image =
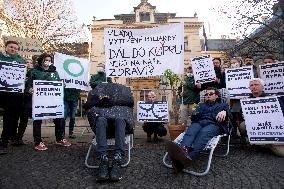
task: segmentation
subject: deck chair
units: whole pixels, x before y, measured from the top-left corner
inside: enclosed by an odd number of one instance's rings
[[[91,168],[97,168],[100,166],[98,165],[89,163],[90,158],[93,157],[94,153],[94,149],[95,149],[97,143],[96,142],[96,137],[94,137],[91,142],[89,146],[88,151],[85,158],[85,163],[86,167]],[[125,139],[125,143],[126,147],[127,155],[125,163],[120,166],[125,167],[130,163],[131,158],[131,154],[130,152],[133,147],[133,138],[134,140],[133,134],[126,134]],[[108,150],[112,150],[114,149],[113,147],[115,144],[115,139],[113,138],[109,139],[107,139],[107,144],[109,148]]]
[[[192,171],[188,169],[184,169],[183,172],[197,176],[204,176],[208,174],[212,161],[213,154],[215,149],[219,143],[221,139],[222,138],[226,138],[225,147],[226,149],[224,154],[215,154],[215,156],[224,157],[228,155],[229,153],[230,134],[223,134],[214,137],[208,141],[208,142],[204,148],[202,153],[204,153],[208,154],[208,160],[207,165],[205,170],[198,172]],[[221,101],[222,102],[229,104],[230,98],[229,92],[225,89],[219,89]],[[166,167],[171,168],[173,168],[168,156],[168,152],[167,151],[163,157],[163,163]],[[185,133],[186,132],[182,132],[174,141],[175,143],[179,144],[182,140]],[[205,95],[206,91],[202,91],[201,93],[200,91],[200,102],[204,103],[205,99]],[[230,127],[230,132],[228,133],[231,133],[232,129],[232,127]],[[228,126],[230,126],[230,121],[228,121]],[[209,154],[205,153],[209,151]]]

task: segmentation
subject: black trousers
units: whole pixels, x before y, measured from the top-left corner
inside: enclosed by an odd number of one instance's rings
[[[166,136],[167,132],[166,128],[164,127],[162,123],[158,122],[147,122],[145,123],[144,123],[143,127],[144,133],[145,131],[148,135],[152,135],[153,133],[156,134],[161,137],[164,136]]]
[[[64,135],[65,126],[64,123],[64,118],[56,118],[58,119],[54,119],[53,121],[55,125],[55,131],[56,141],[59,141],[63,139]],[[41,134],[41,130],[42,120],[37,120],[33,121],[33,134],[35,145],[38,145],[41,141],[42,143]]]
[[[20,115],[20,120],[18,128],[17,135],[18,138],[22,138],[25,132],[28,122],[29,117],[31,117],[32,113],[32,96],[29,94],[24,94],[24,97],[22,109]]]
[[[3,128],[1,136],[2,142],[5,147],[8,143],[8,140],[12,138],[13,138],[17,137],[15,136],[18,125],[18,123],[20,115],[21,108],[20,108],[23,102],[23,95],[18,93],[10,93],[6,92],[3,96],[3,99],[0,100],[5,102],[2,104],[4,108],[3,119]]]
[[[17,136],[18,138],[22,138],[25,132],[28,122],[29,117],[29,113],[27,112],[21,112],[20,116],[20,120],[18,128]]]

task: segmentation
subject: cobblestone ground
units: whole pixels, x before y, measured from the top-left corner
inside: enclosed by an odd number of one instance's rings
[[[105,182],[107,183],[97,183],[95,179],[97,172],[95,169],[89,169],[84,166],[84,161],[87,150],[92,137],[92,133],[87,133],[83,136],[72,140],[73,145],[68,148],[57,146],[53,143],[54,137],[54,128],[50,127],[43,127],[43,136],[49,149],[43,152],[34,151],[33,148],[31,127],[29,127],[25,138],[26,145],[19,147],[9,146],[10,153],[7,155],[0,156],[0,189],[7,189],[60,188],[81,188],[85,189],[100,188],[145,188],[149,189],[154,188],[237,188],[248,188],[252,189],[267,188],[284,188],[284,159],[273,155],[269,150],[253,147],[249,147],[233,146],[229,155],[226,158],[214,157],[211,169],[208,175],[203,177],[196,177],[184,173],[176,175],[172,173],[172,170],[165,167],[162,162],[162,157],[164,154],[164,147],[166,139],[162,140],[158,143],[145,143],[145,135],[139,127],[136,131],[134,149],[132,150],[131,161],[128,167],[124,169],[123,180],[117,183]],[[203,167],[206,156],[202,156],[194,168]],[[76,128],[78,137],[83,128]]]

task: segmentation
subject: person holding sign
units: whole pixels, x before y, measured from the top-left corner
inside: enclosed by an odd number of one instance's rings
[[[158,136],[162,137],[167,135],[167,131],[165,127],[164,128],[164,123],[160,122],[144,122],[143,127],[144,132],[148,133],[147,134],[147,142],[151,142],[151,135],[154,134],[154,139],[153,137],[154,142],[157,142],[158,140]],[[153,103],[156,99],[156,96],[155,92],[151,91],[148,94],[148,101]]]
[[[276,59],[277,58],[273,55],[267,55],[263,57],[263,64],[273,64],[277,62]]]
[[[267,97],[265,96],[267,96],[264,91],[264,82],[262,79],[258,78],[253,78],[249,83],[249,89],[251,90],[251,94],[249,98]],[[284,157],[284,145],[271,145],[270,147],[273,152],[278,155]],[[245,121],[244,121],[240,124],[240,128],[239,129],[241,134],[242,140],[247,140],[248,137],[247,132]],[[278,98],[282,112],[284,109],[284,96],[283,96],[278,97]]]
[[[220,68],[221,63],[221,59],[219,58],[213,58],[212,60],[214,68],[215,76],[216,74],[215,81],[208,82],[200,84],[199,82],[197,85],[197,87],[200,91],[205,90],[209,87],[213,87],[219,89],[223,86],[220,85],[222,84],[222,80],[220,79],[222,79],[221,66]]]
[[[185,168],[191,165],[192,161],[196,159],[204,148],[209,140],[213,137],[218,135],[222,132],[229,133],[229,129],[226,122],[228,118],[232,119],[232,115],[229,109],[228,104],[219,102],[218,100],[219,96],[219,91],[215,88],[210,87],[206,90],[205,99],[205,103],[201,103],[197,105],[192,116],[192,124],[187,129],[180,145],[172,141],[169,142],[166,147],[170,157],[172,160],[173,166],[176,172],[180,172]]]
[[[22,93],[1,91],[0,93],[1,101],[1,105],[4,109],[3,118],[3,128],[1,137],[0,150],[0,154],[7,154],[8,152],[8,140],[10,139],[14,139],[15,138],[11,138],[14,133],[13,133],[17,128],[20,115],[20,110],[22,110],[18,107],[23,103],[23,95]],[[25,64],[25,60],[19,55],[18,54],[19,46],[17,42],[15,41],[7,41],[5,44],[5,51],[4,53],[0,53],[0,61],[7,62],[11,62],[24,65]],[[9,83],[6,84],[9,85]]]
[[[44,53],[39,56],[38,60],[38,66],[32,69],[28,77],[28,89],[30,93],[33,93],[33,88],[32,90],[34,80],[58,81],[60,81],[60,79],[55,66],[53,66],[53,57],[48,54]],[[64,133],[65,127],[64,122],[64,118],[58,118],[53,120],[55,125],[56,144],[67,147],[71,145],[72,144],[65,139],[64,138]],[[34,149],[37,150],[42,151],[47,150],[47,148],[43,142],[42,143],[41,134],[41,128],[42,120],[34,120],[33,123],[33,133],[35,145]]]
[[[103,64],[101,62],[99,65],[98,63],[97,70],[97,74],[91,76],[90,81],[89,83],[92,89],[93,89],[99,84],[103,82],[105,82],[112,83],[112,79],[110,77],[106,77],[105,69]]]
[[[265,97],[266,95],[264,91],[264,81],[262,79],[258,78],[253,78],[249,83],[249,89],[251,90],[252,94],[248,97],[251,98]],[[247,134],[245,122],[244,120],[240,125],[239,130],[243,141],[245,141],[248,136]]]
[[[251,66],[252,64],[253,67],[254,77],[257,78],[259,74],[258,75],[258,70],[254,63],[254,61],[253,57],[248,55],[249,56],[245,56],[244,58],[244,62],[243,66]]]

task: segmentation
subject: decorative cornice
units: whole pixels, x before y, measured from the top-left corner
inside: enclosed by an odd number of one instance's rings
[[[92,32],[94,30],[103,30],[105,28],[112,28],[129,29],[136,29],[149,28],[156,27],[160,25],[164,25],[174,23],[172,22],[170,23],[168,22],[164,24],[152,23],[143,23],[125,24],[116,24],[92,25],[91,28]],[[185,29],[192,28],[198,29],[202,27],[203,23],[201,22],[186,22],[185,21],[184,26]]]

